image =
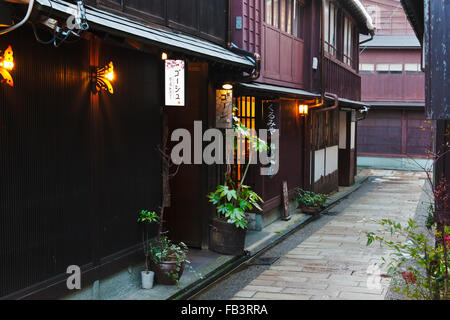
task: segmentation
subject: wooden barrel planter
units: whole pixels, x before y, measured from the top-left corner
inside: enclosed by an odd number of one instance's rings
[[[163,261],[158,264],[152,264],[151,268],[155,275],[154,277],[157,284],[166,285],[176,285],[178,280],[180,279],[185,267],[185,262],[183,261],[180,266],[180,270],[176,272],[177,264],[177,260],[166,260],[168,261]],[[171,275],[176,275],[174,276]]]
[[[227,222],[220,219],[214,218],[210,227],[210,249],[215,252],[227,255],[241,255],[244,253],[246,230],[241,228],[237,228],[234,224],[227,223]]]

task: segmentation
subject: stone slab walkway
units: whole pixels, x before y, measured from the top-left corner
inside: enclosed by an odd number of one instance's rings
[[[376,265],[380,263],[382,257],[387,257],[390,253],[387,248],[374,245],[367,247],[365,232],[376,231],[380,226],[371,220],[380,220],[384,218],[389,218],[404,224],[409,218],[413,217],[423,188],[425,175],[420,172],[384,170],[369,170],[367,174],[374,177],[371,182],[375,185],[371,190],[352,202],[332,220],[322,228],[295,248],[283,256],[240,291],[236,293],[233,299],[272,299],[283,300],[287,299],[306,300],[321,299],[384,300],[391,280]]]

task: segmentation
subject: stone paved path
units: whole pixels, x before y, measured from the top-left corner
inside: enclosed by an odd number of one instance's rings
[[[420,172],[381,170],[370,170],[368,175],[381,177],[373,180],[375,188],[353,202],[342,212],[317,232],[281,258],[235,295],[232,299],[275,299],[279,300],[292,299],[306,300],[313,299],[348,299],[381,300],[385,298],[391,279],[381,273],[381,277],[377,275],[378,268],[372,266],[381,261],[381,257],[387,257],[389,253],[388,249],[377,244],[367,247],[365,232],[370,231],[376,231],[380,227],[370,219],[390,218],[398,222],[405,223],[409,218],[413,217],[422,191],[424,174]]]

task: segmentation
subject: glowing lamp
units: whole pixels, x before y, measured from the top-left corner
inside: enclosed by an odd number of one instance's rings
[[[298,106],[299,114],[299,115],[304,116],[306,116],[308,113],[308,105],[300,105]]]
[[[8,47],[0,58],[0,76],[1,74],[0,82],[6,82],[9,86],[13,87],[14,83],[12,78],[9,72],[10,71],[14,68],[14,64],[13,53],[11,46],[8,46]]]
[[[168,54],[166,52],[162,52],[161,57],[162,60],[167,60],[168,58]]]
[[[94,67],[91,73],[92,92],[93,91],[94,95],[102,90],[108,91],[110,94],[114,94],[113,88],[111,83],[115,78],[113,62],[109,62],[109,64],[103,67]]]
[[[223,84],[222,88],[225,90],[231,90],[233,89],[233,85],[228,83],[224,84]]]

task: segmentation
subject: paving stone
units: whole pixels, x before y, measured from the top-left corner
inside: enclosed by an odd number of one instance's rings
[[[290,294],[272,293],[258,292],[252,297],[255,299],[260,299],[281,300],[308,300],[312,297],[309,295]]]
[[[253,291],[250,291],[242,290],[236,294],[235,297],[244,298],[250,298],[257,292]]]
[[[254,285],[257,286],[255,285],[266,286],[270,286],[274,284],[276,282],[273,280],[263,280],[258,278],[256,279],[251,282],[250,281],[250,285]]]
[[[236,297],[241,297],[256,292],[251,299],[340,299],[383,300],[391,281],[391,277],[382,277],[378,278],[370,271],[373,266],[380,263],[382,257],[388,257],[392,250],[384,246],[375,245],[367,246],[366,232],[376,232],[382,227],[372,220],[389,218],[404,224],[414,213],[421,194],[424,181],[418,179],[424,175],[409,172],[385,171],[377,171],[371,170],[372,174],[393,181],[377,183],[372,191],[368,192],[352,203],[317,232],[278,260],[241,292]],[[414,180],[410,180],[411,175],[418,178]]]
[[[245,291],[265,292],[273,293],[278,292],[279,292],[283,289],[282,288],[271,286],[263,286],[249,285],[244,288]]]

